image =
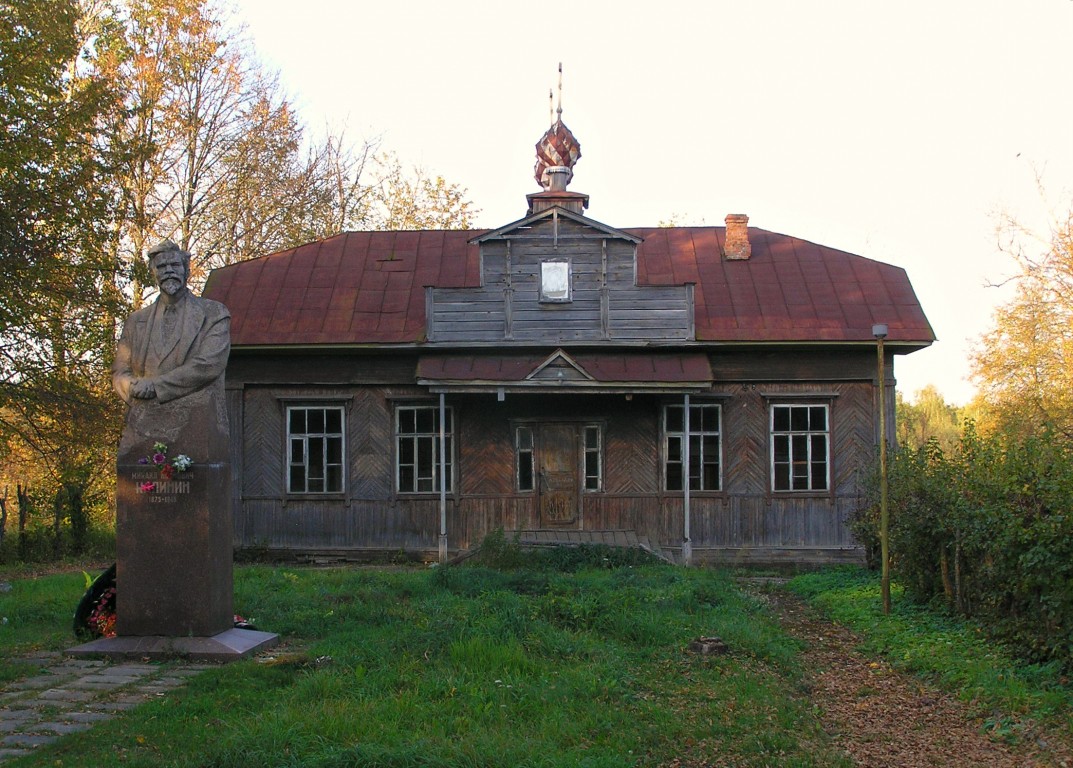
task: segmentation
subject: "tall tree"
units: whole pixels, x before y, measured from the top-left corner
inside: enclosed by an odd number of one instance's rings
[[[195,255],[195,282],[213,267],[282,249],[351,228],[467,226],[472,211],[463,189],[419,170],[407,175],[397,159],[376,165],[374,142],[349,143],[341,132],[313,142],[275,78],[258,64],[241,31],[231,26],[217,0],[0,0],[0,235],[0,446],[16,445],[21,467],[31,468],[73,500],[93,500],[91,484],[105,477],[118,420],[118,402],[110,393],[108,372],[118,314],[150,298],[144,254],[155,241],[169,236]]]
[[[946,402],[942,395],[934,385],[929,385],[917,391],[912,401],[906,400],[901,392],[897,393],[897,417],[896,432],[899,445],[914,449],[921,449],[933,438],[944,451],[949,451],[956,445],[960,437],[961,414],[957,407]]]
[[[112,84],[95,73],[88,41],[97,32],[83,5],[72,0],[49,3],[0,3],[0,120],[7,130],[0,134],[0,425],[6,442],[14,437],[31,449],[41,474],[56,485],[88,482],[99,438],[107,432],[109,406],[102,399],[102,350],[109,348],[120,298],[113,289],[114,265],[105,247],[114,200],[114,171],[121,148],[102,139],[101,126],[110,121],[118,106]]]
[[[472,220],[478,211],[466,197],[467,189],[447,181],[440,175],[431,175],[423,168],[415,166],[407,173],[398,157],[391,152],[378,158],[379,174],[374,196],[375,206],[370,213],[370,228],[393,230],[446,229],[464,229],[472,226]]]
[[[346,144],[343,135],[328,136],[323,143],[310,145],[295,111],[279,91],[276,79],[259,72],[251,85],[253,97],[243,112],[247,128],[223,158],[230,177],[207,207],[207,224],[199,265],[205,270],[259,256],[338,233],[367,219],[373,190],[363,182],[367,163],[373,149],[369,142],[358,148]]]
[[[1038,432],[1045,424],[1073,437],[1073,216],[1072,212],[1053,227],[1049,245],[1040,255],[1032,254],[1020,241],[1013,254],[1020,268],[1014,297],[995,311],[993,327],[982,336],[972,356],[973,376],[980,389],[979,404],[991,426],[1014,434]]]
[[[366,223],[377,184],[363,177],[374,147],[370,142],[350,144],[341,132],[314,143],[272,74],[258,64],[241,30],[230,25],[221,7],[209,0],[116,0],[115,12],[123,29],[123,38],[111,47],[107,61],[111,75],[125,86],[126,116],[110,133],[147,152],[132,157],[123,179],[124,213],[114,250],[136,280],[131,293],[138,304],[146,278],[142,256],[153,241],[169,236],[193,254],[194,283],[200,282],[211,268],[279,250]]]

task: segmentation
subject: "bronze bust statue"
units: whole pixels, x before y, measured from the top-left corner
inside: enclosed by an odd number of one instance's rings
[[[112,369],[113,387],[129,407],[126,424],[119,448],[120,464],[147,454],[154,443],[163,442],[191,456],[196,463],[227,460],[228,425],[224,389],[224,372],[230,349],[230,314],[223,304],[193,295],[187,287],[190,255],[168,239],[149,249],[150,268],[161,293],[154,303],[131,314],[125,322]]]

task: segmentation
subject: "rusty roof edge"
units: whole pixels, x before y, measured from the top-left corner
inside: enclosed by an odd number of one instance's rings
[[[366,351],[371,352],[396,351],[421,353],[434,352],[450,353],[455,352],[496,350],[519,350],[549,349],[549,345],[524,345],[506,347],[501,343],[489,343],[462,345],[434,345],[426,343],[378,343],[374,342],[334,343],[301,342],[292,344],[252,344],[232,343],[231,351],[258,352],[343,352]],[[676,341],[665,344],[639,344],[604,342],[599,345],[598,349],[614,349],[618,351],[669,351],[686,348],[695,351],[736,347],[875,347],[876,339],[870,338],[854,340],[706,340],[690,342]],[[884,346],[897,354],[906,354],[930,347],[938,339],[884,339]],[[579,342],[575,344],[564,343],[557,345],[571,349],[596,349],[591,342]]]

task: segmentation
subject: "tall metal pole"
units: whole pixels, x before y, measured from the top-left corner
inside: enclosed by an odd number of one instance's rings
[[[445,394],[441,392],[439,396],[439,481],[440,507],[440,528],[438,554],[440,563],[444,565],[447,561],[447,546],[448,542],[446,512],[446,471],[445,418],[446,414],[445,401]]]
[[[692,561],[691,524],[690,517],[691,513],[690,506],[690,468],[691,464],[690,445],[690,395],[685,393],[684,400],[683,429],[684,435],[682,450],[683,472],[684,477],[683,504],[684,520],[682,554],[682,558],[684,566],[690,566]]]
[[[884,340],[888,332],[887,325],[874,325],[873,334],[877,340],[879,403],[879,428],[880,494],[880,529],[879,533],[881,553],[881,583],[882,611],[885,616],[891,612],[890,579],[888,484],[887,449],[887,418]]]

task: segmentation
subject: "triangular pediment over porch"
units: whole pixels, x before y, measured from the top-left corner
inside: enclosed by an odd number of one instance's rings
[[[709,390],[713,379],[709,357],[702,353],[650,353],[566,352],[558,348],[551,354],[473,355],[425,355],[418,360],[416,382],[434,392],[514,392],[666,393],[699,392]]]
[[[587,381],[591,382],[597,380],[562,349],[558,349],[543,362],[539,365],[526,377],[526,381],[537,382],[548,382],[557,384],[565,380],[582,382]]]

